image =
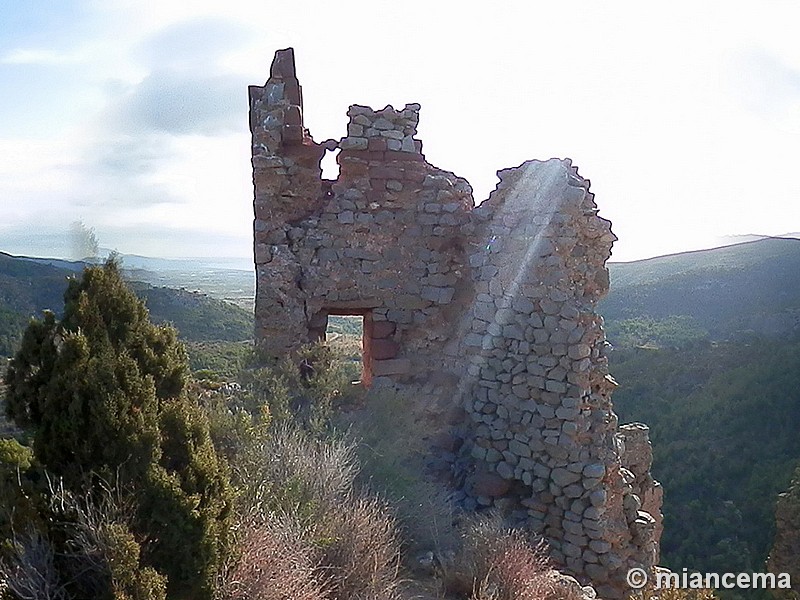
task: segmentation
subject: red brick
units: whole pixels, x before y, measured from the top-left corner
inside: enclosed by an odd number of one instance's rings
[[[411,182],[421,184],[424,180],[427,173],[423,170],[416,170],[408,169],[404,171],[404,179]]]
[[[368,151],[374,151],[383,152],[387,150],[387,144],[385,138],[370,138],[368,144]]]
[[[347,159],[359,159],[367,161],[372,160],[376,160],[383,161],[385,152],[376,152],[365,150],[341,150],[338,156],[338,160]]]
[[[373,339],[379,339],[388,337],[393,334],[396,330],[396,324],[392,322],[386,321],[373,321],[372,330],[371,334]]]
[[[362,155],[366,158],[370,160],[377,160],[381,161],[385,160],[385,152],[379,151],[371,151],[360,151]]]
[[[385,156],[386,160],[394,160],[414,162],[424,162],[424,157],[420,154],[407,152],[393,151],[386,151]]]
[[[411,370],[411,361],[406,358],[394,358],[396,359],[380,360],[376,360],[372,362],[372,374],[376,376],[397,375],[408,374]]]
[[[381,166],[370,167],[369,173],[371,178],[394,179],[402,179],[404,175],[404,169]]]
[[[386,339],[374,339],[373,337],[370,347],[370,354],[373,359],[378,360],[392,359],[396,358],[399,349],[397,343],[392,340]]]

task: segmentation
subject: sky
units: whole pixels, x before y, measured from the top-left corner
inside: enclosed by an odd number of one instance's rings
[[[252,255],[252,210],[247,85],[264,85],[275,49],[293,46],[304,97],[305,123],[316,141],[345,136],[347,106],[356,103],[380,107],[416,102],[422,105],[418,135],[429,163],[468,178],[480,203],[497,184],[496,171],[535,158],[570,157],[591,184],[602,216],[611,220],[618,238],[611,260],[630,260],[712,246],[720,236],[755,234],[777,235],[800,231],[800,178],[795,173],[800,153],[800,4],[795,1],[750,3],[704,2],[529,1],[492,3],[434,1],[257,1],[0,0],[0,252],[65,257],[74,221],[93,229],[101,247],[153,257]]]

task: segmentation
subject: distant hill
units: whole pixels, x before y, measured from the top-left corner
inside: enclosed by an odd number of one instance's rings
[[[616,349],[610,356],[610,371],[619,384],[613,398],[615,410],[622,422],[640,421],[650,425],[654,456],[653,475],[664,486],[664,533],[662,539],[662,564],[676,570],[686,567],[706,572],[747,572],[761,570],[774,536],[774,510],[777,494],[788,487],[791,475],[800,462],[800,341],[756,338],[748,341],[697,344],[682,348],[644,349]]]
[[[746,572],[762,570],[774,533],[774,509],[777,493],[787,488],[792,471],[800,462],[800,306],[800,240],[770,238],[714,249],[678,254],[629,263],[610,264],[611,292],[599,307],[614,349],[610,354],[610,371],[620,385],[614,395],[614,407],[622,422],[641,421],[650,425],[654,456],[653,474],[664,485],[664,532],[662,540],[662,564],[678,571],[684,568],[706,572]]]
[[[800,239],[800,232],[788,232],[783,234],[775,235],[752,234],[736,235],[730,235],[717,238],[717,243],[715,247],[729,246],[731,245],[760,240],[774,238],[791,238]]]
[[[800,332],[800,239],[767,238],[759,240],[715,249],[683,253],[627,263],[609,263],[611,286],[609,295],[600,303],[599,311],[605,318],[609,340],[614,344],[666,346],[694,339],[725,340],[739,335],[756,333],[771,336],[786,336]]]
[[[84,264],[54,259],[32,259],[0,253],[0,356],[8,356],[12,354],[30,317],[40,315],[43,310],[52,310],[58,314],[63,306],[63,294],[67,286],[68,277],[76,276]],[[184,340],[192,342],[221,341],[240,341],[252,338],[253,318],[251,313],[239,307],[197,292],[152,286],[146,283],[132,282],[132,287],[145,302],[155,322],[171,322],[179,331]]]
[[[255,282],[255,274],[252,259],[220,257],[171,259],[163,259],[133,255],[119,255],[126,278],[147,283],[154,286],[198,291],[216,298],[236,304],[250,312],[254,310]]]
[[[0,252],[0,356],[9,356],[13,351],[30,317],[35,314],[41,314],[42,310],[63,305],[63,293],[66,288],[66,278],[71,272],[44,264],[37,264],[21,260]]]
[[[126,279],[130,281],[140,281],[156,287],[166,287],[200,292],[209,296],[236,304],[251,312],[254,307],[255,283],[254,265],[251,258],[235,257],[208,257],[169,259],[115,253]],[[17,256],[20,259],[38,264],[52,266],[75,272],[80,274],[86,264],[97,261],[97,259],[86,259],[82,261],[75,261],[58,258]],[[101,249],[101,255],[110,255],[113,251]]]

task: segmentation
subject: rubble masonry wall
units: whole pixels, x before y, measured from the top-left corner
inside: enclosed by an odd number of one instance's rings
[[[649,474],[651,453],[645,425],[619,426],[610,401],[615,384],[608,372],[602,319],[594,310],[609,285],[606,263],[615,237],[599,214],[588,183],[568,160],[529,161],[497,173],[501,181],[488,200],[476,207],[468,181],[427,163],[416,136],[420,105],[408,103],[403,109],[350,106],[346,137],[317,144],[303,126],[302,91],[296,76],[292,49],[277,51],[266,85],[249,87],[255,198],[254,247],[257,277],[256,341],[266,352],[281,357],[307,342],[324,338],[328,315],[353,314],[364,316],[364,383],[415,391],[413,409],[431,446],[432,463],[459,488],[458,497],[467,508],[492,507],[548,538],[555,559],[578,578],[592,583],[604,598],[625,596],[624,575],[630,567],[652,568],[657,561],[660,530],[660,488]],[[320,162],[326,151],[336,151],[340,172],[336,181],[323,180]]]

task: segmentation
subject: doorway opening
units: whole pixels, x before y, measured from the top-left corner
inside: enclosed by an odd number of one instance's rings
[[[352,373],[352,379],[354,383],[360,383],[365,387],[369,387],[371,380],[370,332],[372,323],[372,316],[370,311],[361,312],[343,311],[333,309],[322,311],[312,320],[316,326],[312,331],[312,336],[325,341],[328,345],[344,363],[345,368]]]

